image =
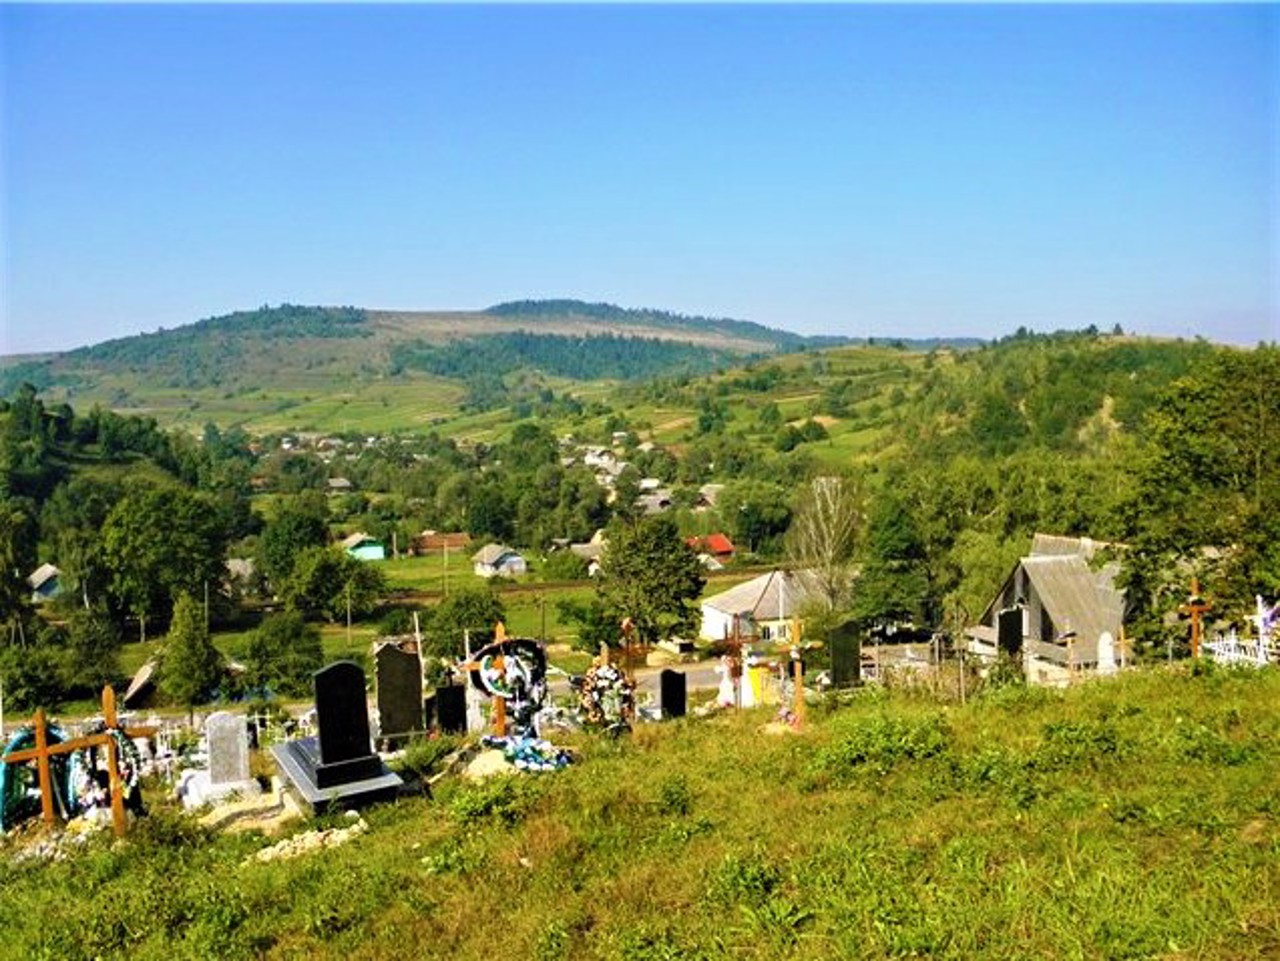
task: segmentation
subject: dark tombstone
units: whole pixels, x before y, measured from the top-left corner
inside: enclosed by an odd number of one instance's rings
[[[463,685],[450,685],[436,688],[436,713],[440,729],[446,733],[467,734],[467,710],[466,697],[467,687]]]
[[[860,637],[853,622],[847,622],[835,628],[828,636],[831,664],[831,676],[832,686],[837,689],[855,686],[860,680],[861,652]]]
[[[318,736],[289,741],[273,746],[272,753],[285,777],[307,805],[317,812],[334,803],[351,806],[394,797],[402,782],[400,778],[386,769],[381,760],[372,750],[363,670],[353,662],[341,661],[317,671],[313,676]]]
[[[660,700],[662,711],[666,717],[676,718],[685,716],[687,701],[687,680],[684,673],[668,669],[664,669],[660,674]]]
[[[375,651],[375,673],[380,737],[393,744],[403,743],[409,734],[423,731],[421,663],[417,653],[406,652],[393,643],[385,643]]]
[[[1012,656],[1016,656],[1021,652],[1023,644],[1023,609],[1018,606],[998,611],[997,618],[997,627],[998,647],[1000,651]]]

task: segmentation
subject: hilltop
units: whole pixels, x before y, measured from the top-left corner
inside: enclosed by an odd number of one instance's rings
[[[429,423],[451,412],[473,393],[488,399],[473,406],[491,407],[495,386],[509,378],[555,387],[557,383],[632,380],[675,374],[700,375],[772,355],[854,342],[845,338],[809,337],[741,320],[701,317],[572,300],[542,300],[498,304],[481,311],[392,311],[357,308],[281,305],[208,318],[182,327],[111,340],[58,354],[0,360],[0,396],[8,396],[23,382],[32,383],[51,399],[156,416],[163,423],[196,425],[210,420],[226,425],[264,420],[285,426],[293,417],[271,421],[270,416],[338,396],[398,408],[413,408],[415,424]],[[940,342],[924,341],[905,345],[928,349]],[[977,344],[960,338],[954,346]]]

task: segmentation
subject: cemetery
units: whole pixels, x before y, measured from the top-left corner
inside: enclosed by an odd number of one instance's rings
[[[1145,877],[1145,905],[1126,944],[1154,946],[1152,930],[1175,930],[1191,944],[1231,946],[1241,937],[1208,897],[1170,923],[1171,905],[1225,882],[1251,903],[1256,925],[1280,923],[1266,891],[1280,879],[1265,852],[1280,837],[1272,810],[1278,768],[1276,672],[1219,667],[1247,644],[1274,645],[1276,609],[1259,602],[1254,637],[1205,639],[1200,660],[1047,691],[1026,685],[950,702],[940,687],[868,681],[868,672],[908,680],[912,673],[864,650],[852,624],[829,627],[821,645],[809,644],[801,621],[788,622],[784,643],[759,641],[747,620],[730,625],[714,691],[690,691],[684,670],[643,667],[646,652],[627,623],[580,676],[561,677],[536,639],[508,636],[500,623],[491,642],[466,650],[434,688],[413,638],[379,641],[370,652],[371,676],[351,660],[329,663],[314,674],[311,707],[291,723],[218,709],[184,732],[172,722],[118,716],[108,687],[100,719],[73,732],[39,715],[8,738],[0,771],[5,868],[26,905],[45,903],[22,872],[37,871],[55,887],[112,834],[129,842],[115,857],[139,886],[179,849],[192,861],[165,896],[190,904],[202,870],[232,879],[207,908],[174,908],[218,923],[176,922],[181,949],[147,924],[137,956],[388,956],[400,942],[449,945],[439,956],[476,957],[504,949],[520,956],[700,957],[719,942],[756,957],[881,956],[921,944],[955,957],[998,943],[1006,956],[1055,955],[1064,942],[1101,955],[1116,949],[1115,927],[1063,929],[1029,877],[1011,872],[1012,833],[1036,871],[1054,872],[1065,856],[1054,822],[1071,819],[1098,872],[1110,874],[1112,891],[1089,908],[1117,923]],[[125,943],[97,930],[88,909],[61,908],[60,924],[23,935],[61,958],[121,953]],[[930,905],[914,857],[995,918],[1015,914],[1039,919],[1030,932],[971,918],[963,932],[949,929],[943,905]],[[1115,872],[1116,858],[1150,857],[1172,833],[1181,844],[1144,875]],[[890,928],[865,927],[894,903],[915,905]],[[486,935],[480,904],[503,902],[501,929]],[[1202,849],[1216,836],[1222,861],[1206,873]],[[965,828],[966,812],[981,808],[992,828]],[[1242,716],[1232,721],[1215,700],[1226,689]],[[978,886],[967,857],[1002,884]],[[299,908],[267,892],[297,885]],[[122,880],[100,889],[134,903]],[[1205,821],[1200,800],[1208,797],[1219,814]],[[1140,757],[1143,779],[1124,773]]]

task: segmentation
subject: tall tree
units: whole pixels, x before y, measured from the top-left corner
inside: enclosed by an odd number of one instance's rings
[[[178,487],[136,489],[120,500],[111,511],[103,526],[103,555],[108,566],[114,571],[113,594],[141,620],[166,614],[174,597],[181,593],[202,597],[205,590],[217,591],[224,577],[226,536],[218,511],[206,497]]]
[[[610,528],[608,547],[602,559],[597,591],[600,600],[619,620],[630,618],[641,642],[652,643],[677,635],[693,636],[697,629],[699,618],[698,600],[705,582],[703,569],[695,553],[683,540],[675,523],[664,517],[654,517],[631,524],[619,523]]]
[[[158,685],[162,693],[191,712],[196,704],[203,702],[216,688],[223,674],[223,659],[211,641],[205,624],[201,605],[190,594],[183,594],[176,600],[168,634],[161,649],[158,671]]]
[[[861,520],[861,503],[855,484],[851,479],[838,476],[824,476],[813,479],[803,491],[787,536],[791,560],[796,566],[813,571],[828,609],[836,609],[847,600],[853,569],[853,557]]]

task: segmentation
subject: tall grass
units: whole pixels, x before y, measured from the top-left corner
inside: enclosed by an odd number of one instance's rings
[[[914,693],[867,694],[834,711],[814,711],[809,728],[794,737],[763,734],[764,711],[640,727],[623,741],[574,738],[579,763],[557,774],[440,785],[432,800],[407,800],[368,811],[372,830],[351,844],[287,863],[241,864],[267,841],[252,835],[206,838],[169,814],[156,817],[122,846],[101,844],[64,863],[0,866],[0,955],[18,958],[383,958],[867,958],[927,956],[958,958],[1268,958],[1280,954],[1280,672],[1207,674],[1157,670],[1059,692],[1011,690],[961,706],[941,707]]]

